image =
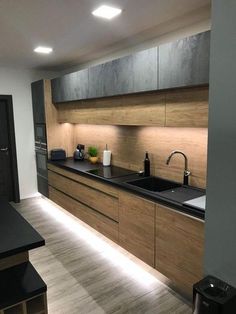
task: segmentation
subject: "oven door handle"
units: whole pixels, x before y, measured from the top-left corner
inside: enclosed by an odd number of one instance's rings
[[[0,151],[3,152],[7,152],[8,151],[8,147],[4,147],[6,148],[0,148]]]

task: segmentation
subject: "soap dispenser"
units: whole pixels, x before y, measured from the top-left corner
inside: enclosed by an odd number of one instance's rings
[[[106,147],[104,151],[103,152],[103,166],[110,166],[111,164],[111,152],[112,151],[108,150],[108,146],[106,143]]]

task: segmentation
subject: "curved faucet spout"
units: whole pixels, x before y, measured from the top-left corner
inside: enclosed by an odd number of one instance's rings
[[[187,157],[183,152],[178,150],[173,150],[175,151],[172,151],[170,155],[168,157],[166,161],[166,163],[168,166],[173,155],[177,154],[181,154],[184,158],[185,161],[184,174],[183,184],[186,185],[188,185],[188,178],[190,174],[190,171],[188,169],[188,161]]]

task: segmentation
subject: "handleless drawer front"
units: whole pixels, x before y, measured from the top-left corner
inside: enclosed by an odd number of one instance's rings
[[[110,185],[101,183],[93,179],[90,179],[86,177],[80,175],[76,173],[71,172],[63,169],[51,164],[48,164],[48,169],[63,176],[78,182],[84,184],[88,186],[92,186],[93,188],[103,192],[110,195],[118,198],[118,189],[111,186]]]
[[[49,185],[81,202],[82,203],[96,210],[115,221],[118,221],[118,199],[112,196],[93,188],[93,184],[90,186],[77,182],[56,173],[49,171]]]
[[[151,202],[146,200],[121,191],[119,201],[119,237],[120,245],[133,254],[148,264],[154,267],[154,232],[155,210],[155,204]]]
[[[188,294],[192,294],[192,285],[203,277],[203,259],[204,237],[204,222],[198,219],[176,211],[164,206],[157,205],[156,210],[156,269],[165,275],[170,279],[181,289]]]
[[[80,219],[113,241],[118,242],[118,223],[106,217],[98,212],[75,200],[66,195],[59,191],[49,186],[49,193],[50,199],[68,211],[72,214]]]

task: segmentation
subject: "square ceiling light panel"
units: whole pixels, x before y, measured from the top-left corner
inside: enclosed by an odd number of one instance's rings
[[[122,11],[121,9],[112,7],[106,5],[102,5],[92,12],[93,15],[99,17],[104,18],[109,20],[120,14]]]

